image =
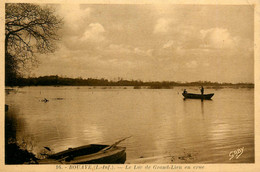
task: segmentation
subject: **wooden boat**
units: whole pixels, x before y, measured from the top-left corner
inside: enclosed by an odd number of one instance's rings
[[[212,98],[214,94],[215,93],[207,94],[202,94],[204,95],[200,94],[186,93],[182,93],[182,95],[183,95],[185,99],[207,99],[208,100]]]
[[[42,164],[123,164],[126,160],[126,151],[125,153],[126,148],[125,147],[115,146],[104,145],[94,144],[89,144],[91,145],[87,145],[79,147],[74,148],[70,148],[67,150],[50,155],[45,159],[37,160],[36,164],[37,163]]]

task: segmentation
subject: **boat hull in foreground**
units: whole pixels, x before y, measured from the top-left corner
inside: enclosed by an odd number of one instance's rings
[[[67,150],[51,155],[47,158],[46,159],[38,160],[37,163],[42,164],[123,164],[126,160],[126,151],[125,153],[126,148],[117,146],[111,148],[107,150],[103,149],[109,147],[109,145],[105,145],[91,144],[92,145],[88,145],[75,148],[70,148]]]

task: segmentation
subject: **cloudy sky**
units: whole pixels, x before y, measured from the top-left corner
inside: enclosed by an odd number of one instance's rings
[[[160,5],[156,4],[150,5],[117,5],[57,5],[57,13],[64,18],[64,27],[62,30],[62,39],[59,43],[59,48],[54,54],[42,55],[39,56],[40,64],[32,73],[32,75],[39,76],[56,74],[61,76],[89,78],[99,78],[114,79],[120,77],[126,79],[138,79],[146,81],[154,80],[159,81],[165,80],[172,81],[196,81],[201,80],[206,81],[229,82],[254,82],[254,53],[253,49],[254,25],[254,12],[252,6],[231,6],[199,5],[195,6],[189,5]]]

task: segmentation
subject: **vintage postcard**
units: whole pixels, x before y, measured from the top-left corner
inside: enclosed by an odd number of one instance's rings
[[[0,171],[98,171],[215,171],[259,171],[259,94],[258,90],[260,78],[259,72],[260,4],[258,0],[220,1],[209,2],[205,1],[128,1],[28,1],[6,0],[1,3],[1,80],[1,126],[2,132]]]

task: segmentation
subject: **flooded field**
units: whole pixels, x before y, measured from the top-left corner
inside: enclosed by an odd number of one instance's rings
[[[215,93],[212,99],[203,101],[190,99],[183,100],[182,87],[175,87],[171,89],[135,89],[127,87],[38,87],[24,87],[6,91],[5,103],[9,105],[9,110],[6,115],[14,121],[15,133],[17,140],[24,139],[32,144],[32,151],[38,155],[46,145],[55,152],[78,146],[95,143],[106,144],[111,144],[127,136],[133,136],[119,144],[126,147],[127,159],[126,163],[241,163],[254,163],[254,89],[240,88],[205,89],[205,93]],[[188,92],[199,93],[199,87],[186,87]],[[234,156],[234,151],[244,149],[239,157]],[[42,101],[45,97],[48,101]]]

